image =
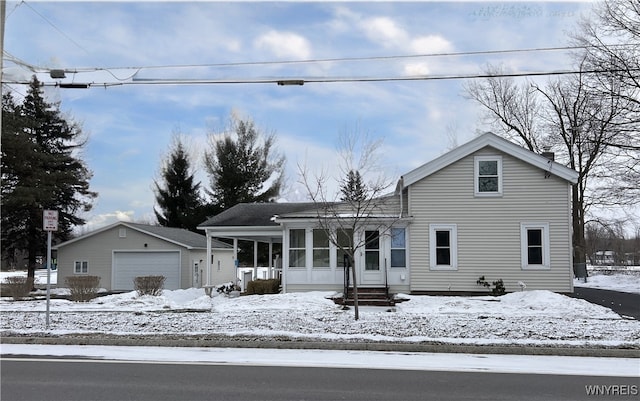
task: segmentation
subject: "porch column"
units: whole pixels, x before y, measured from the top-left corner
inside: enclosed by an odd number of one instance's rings
[[[238,279],[238,268],[239,264],[238,259],[238,239],[234,237],[233,242],[233,254],[234,262],[235,278],[234,283],[237,283]]]
[[[207,243],[206,258],[206,264],[207,278],[207,282],[206,280],[207,285],[211,285],[212,264],[212,248],[211,243],[212,237],[207,231],[206,236]]]
[[[269,254],[268,261],[268,279],[271,279],[275,277],[273,262],[273,244],[271,239],[270,238],[268,245],[269,249],[268,254]]]
[[[254,274],[253,276],[254,280],[259,278],[258,275],[258,241],[254,239],[253,244],[253,250],[254,256],[253,258]]]

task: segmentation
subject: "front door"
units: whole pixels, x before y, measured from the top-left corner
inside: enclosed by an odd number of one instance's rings
[[[384,263],[381,238],[378,230],[367,230],[364,232],[365,238],[365,245],[360,253],[359,268],[360,275],[358,284],[364,286],[380,286],[384,285]]]

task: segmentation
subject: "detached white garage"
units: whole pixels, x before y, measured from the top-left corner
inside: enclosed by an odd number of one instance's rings
[[[66,287],[65,278],[76,276],[96,276],[100,278],[99,286],[108,291],[134,291],[134,277],[161,275],[165,277],[164,289],[171,290],[191,288],[197,288],[209,283],[216,284],[223,282],[216,280],[214,268],[208,269],[207,258],[207,246],[211,248],[212,254],[209,265],[222,271],[235,270],[233,246],[213,239],[207,241],[206,236],[183,229],[124,222],[118,222],[57,245],[52,248],[57,251],[58,273],[58,287]]]
[[[164,288],[170,290],[181,289],[180,274],[181,260],[179,251],[150,251],[146,252],[142,251],[114,251],[113,264],[112,290],[134,290],[134,277],[145,276],[165,276]]]

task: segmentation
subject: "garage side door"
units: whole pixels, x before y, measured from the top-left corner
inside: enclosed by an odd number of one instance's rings
[[[166,277],[164,288],[168,290],[180,289],[180,254],[177,250],[176,252],[114,252],[113,290],[133,290],[134,286],[133,279],[139,276],[161,275]]]

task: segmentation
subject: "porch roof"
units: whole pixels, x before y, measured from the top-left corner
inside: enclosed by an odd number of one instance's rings
[[[317,209],[317,205],[312,202],[306,202],[302,203],[241,203],[236,205],[217,215],[210,218],[197,228],[201,229],[227,227],[277,227],[280,225],[273,221],[272,217],[276,215]]]

